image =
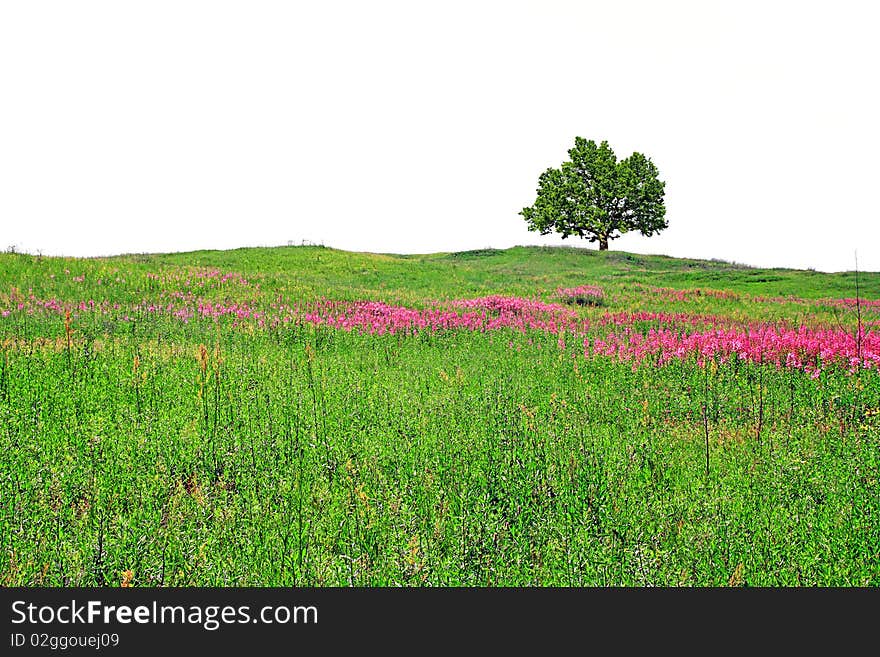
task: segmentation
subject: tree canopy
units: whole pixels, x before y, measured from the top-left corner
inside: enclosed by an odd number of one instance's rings
[[[564,238],[573,235],[598,243],[600,250],[607,250],[609,241],[627,232],[637,230],[648,237],[666,228],[664,197],[665,183],[658,178],[658,170],[651,160],[641,153],[635,152],[627,158],[619,161],[606,140],[597,146],[595,141],[576,136],[574,148],[568,151],[570,159],[557,168],[549,168],[540,176],[536,202],[520,212],[527,222],[529,230],[537,231],[541,234],[558,233]]]

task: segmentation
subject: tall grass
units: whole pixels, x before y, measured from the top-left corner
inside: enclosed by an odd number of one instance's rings
[[[381,286],[383,260],[318,249],[280,249],[278,254],[248,251],[184,256],[73,260],[3,256],[0,305],[11,312],[0,320],[0,582],[4,585],[316,586],[469,585],[880,585],[880,374],[874,369],[825,368],[816,379],[796,369],[745,361],[687,358],[639,366],[560,345],[565,337],[538,330],[448,330],[378,335],[295,322],[273,327],[253,321],[149,312],[144,308],[195,288],[199,297],[228,305],[247,302],[259,312],[320,297],[366,299],[359,277],[343,271],[371,262]],[[603,281],[606,307],[577,307],[583,318],[660,307],[757,319],[801,317],[819,324],[832,317],[819,306],[758,302],[745,292],[665,302],[625,281]],[[426,304],[439,298],[466,299],[475,287],[450,278],[447,287],[419,271],[419,260],[388,260],[386,299]],[[527,254],[548,279],[526,295],[529,277],[486,278],[484,292],[505,292],[547,299],[561,285],[592,283],[557,254]],[[195,264],[234,268],[249,284],[194,277]],[[285,267],[287,259],[329,258],[328,272]],[[447,260],[491,272],[501,254]],[[803,299],[832,284],[804,274]],[[62,312],[35,307],[28,295],[59,301]],[[70,305],[92,299],[107,312]]]

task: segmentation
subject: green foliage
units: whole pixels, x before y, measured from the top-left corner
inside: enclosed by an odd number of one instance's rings
[[[568,151],[570,160],[563,163],[560,168],[549,168],[540,176],[535,205],[523,209],[520,213],[528,223],[529,229],[543,234],[558,233],[564,238],[574,235],[592,242],[599,242],[601,250],[607,250],[609,241],[627,232],[636,230],[648,237],[666,228],[664,197],[665,183],[659,180],[657,168],[650,159],[637,152],[620,161],[605,140],[598,147],[594,141],[577,136],[574,147]]]

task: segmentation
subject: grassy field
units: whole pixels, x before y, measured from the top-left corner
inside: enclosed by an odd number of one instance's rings
[[[880,585],[880,275],[751,268],[734,264],[568,248],[524,248],[410,256],[352,253],[320,247],[290,247],[85,259],[0,254],[0,585],[170,586],[825,585]]]

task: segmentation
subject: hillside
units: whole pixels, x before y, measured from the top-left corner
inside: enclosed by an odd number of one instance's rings
[[[294,247],[246,248],[223,251],[198,251],[185,253],[129,255],[86,259],[43,257],[24,254],[0,254],[0,271],[3,279],[13,280],[18,287],[46,288],[45,275],[58,274],[73,264],[82,272],[99,272],[107,268],[129,268],[139,271],[198,266],[231,270],[266,280],[272,289],[342,297],[387,298],[388,294],[405,298],[409,296],[456,297],[495,294],[533,295],[589,282],[601,285],[624,286],[634,283],[679,289],[700,288],[727,290],[750,296],[818,298],[852,298],[856,296],[856,272],[826,273],[807,270],[754,268],[728,262],[686,259],[567,247],[521,247],[420,255],[375,254],[343,251],[325,247]],[[880,300],[880,272],[858,272],[859,286],[862,298]]]
[[[525,248],[408,256],[346,252],[320,247],[285,247],[82,259],[0,254],[0,585],[269,586],[878,585],[880,577],[880,273],[860,273],[858,301],[853,273],[829,274],[566,248]]]

